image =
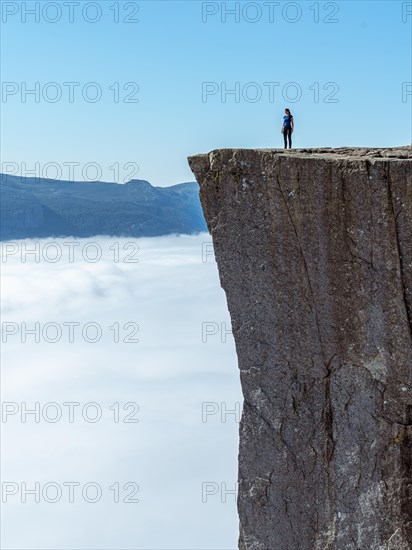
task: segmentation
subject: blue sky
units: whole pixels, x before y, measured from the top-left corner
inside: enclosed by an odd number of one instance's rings
[[[402,83],[411,81],[411,2],[384,1],[302,2],[212,2],[192,1],[86,2],[81,0],[80,6],[73,6],[74,22],[69,22],[69,8],[62,2],[36,2],[25,2],[39,11],[39,23],[32,14],[23,17],[24,3],[3,1],[2,80],[10,94],[2,96],[3,140],[2,161],[16,163],[20,174],[24,163],[43,176],[53,177],[53,167],[45,174],[48,163],[58,163],[63,179],[69,175],[67,163],[79,163],[73,168],[76,179],[93,178],[93,170],[84,172],[89,163],[98,163],[102,179],[123,181],[134,170],[134,176],[162,186],[194,179],[187,165],[186,156],[221,147],[282,147],[280,128],[284,107],[289,106],[295,118],[294,146],[299,147],[334,146],[394,146],[411,143],[411,94],[402,98]],[[100,101],[88,102],[81,96],[83,87],[92,94],[96,88],[89,82],[95,82],[102,94]],[[23,85],[33,89],[37,81],[41,97],[22,95]],[[72,103],[65,82],[77,82]],[[58,102],[47,101],[43,94],[52,99],[56,90],[63,94]],[[138,86],[134,102],[123,102],[127,95],[136,90]],[[93,4],[99,5],[100,21],[90,23],[97,12]],[[239,95],[223,93],[225,85],[228,90],[238,87]],[[50,22],[57,14],[56,3],[61,10],[60,22]],[[127,15],[139,21],[135,23],[123,22]],[[223,12],[236,9],[239,21],[232,15]],[[214,93],[205,96],[205,82]],[[119,90],[119,102],[113,101],[117,85]],[[119,12],[119,22],[114,22],[115,10]],[[135,82],[123,91],[123,85]],[[83,17],[84,4],[89,5]]]

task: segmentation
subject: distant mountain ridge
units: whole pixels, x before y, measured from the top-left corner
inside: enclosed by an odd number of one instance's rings
[[[199,188],[197,182],[188,182],[166,187],[154,187],[148,181],[135,179],[123,184],[111,182],[90,182],[57,180],[0,174],[0,240],[6,240],[30,238],[63,237],[89,237],[98,235],[140,237],[157,236],[180,233],[189,234],[208,231],[199,200]]]

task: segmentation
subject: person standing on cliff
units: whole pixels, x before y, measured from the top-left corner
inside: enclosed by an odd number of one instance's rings
[[[285,110],[285,115],[283,118],[283,122],[281,130],[282,134],[283,132],[284,142],[284,148],[287,149],[287,142],[289,142],[289,148],[293,147],[292,146],[292,135],[294,128],[294,120],[289,109],[287,107]]]

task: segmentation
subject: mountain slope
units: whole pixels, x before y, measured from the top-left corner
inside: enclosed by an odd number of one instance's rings
[[[98,235],[125,236],[135,237],[156,236],[177,233],[191,234],[207,230],[199,200],[197,184],[193,182],[185,183],[169,187],[154,187],[146,180],[132,180],[125,184],[119,184],[108,182],[78,182],[20,177],[2,174],[0,190],[1,217],[0,232],[1,240],[61,236],[88,237]]]

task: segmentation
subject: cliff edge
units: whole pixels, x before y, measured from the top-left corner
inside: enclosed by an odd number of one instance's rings
[[[240,518],[240,550],[411,550],[412,542],[412,146],[389,149],[344,148],[336,149],[264,150],[227,149],[190,157],[189,164],[200,186],[201,203],[212,238],[222,286],[226,293],[238,358],[244,401],[240,432],[238,509]]]

